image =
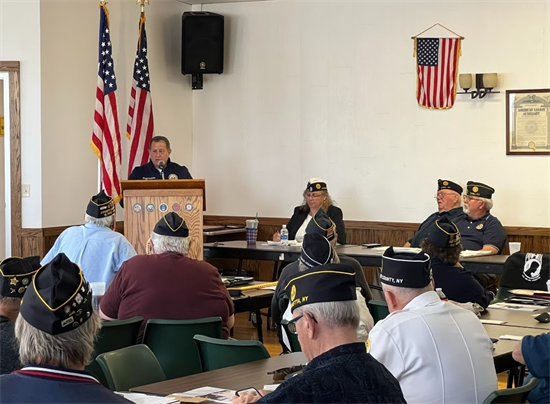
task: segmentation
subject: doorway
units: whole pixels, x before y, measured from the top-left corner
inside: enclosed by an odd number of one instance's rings
[[[21,198],[21,137],[20,106],[20,63],[13,61],[0,61],[0,77],[2,92],[3,107],[0,113],[3,114],[4,122],[3,150],[1,163],[3,159],[2,179],[0,183],[3,187],[3,201],[0,213],[3,217],[3,225],[0,229],[4,235],[0,239],[4,247],[0,252],[4,253],[0,258],[7,256],[21,256],[22,247],[21,242],[22,215]]]

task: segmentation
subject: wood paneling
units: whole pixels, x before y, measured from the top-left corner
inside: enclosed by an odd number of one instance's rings
[[[402,245],[412,236],[420,224],[412,223],[353,221],[345,221],[349,244],[378,243],[385,245]],[[522,243],[522,252],[530,252],[544,253],[550,251],[550,228],[535,227],[537,228],[505,226],[509,241],[517,241]],[[22,229],[22,238],[23,256],[30,255],[44,255],[51,247],[59,235],[67,227],[54,227],[43,229]],[[260,261],[243,261],[243,269],[252,273],[257,279],[266,281],[270,280],[273,272],[273,263]],[[274,232],[287,223],[288,218],[259,218],[259,241],[271,239]],[[218,216],[208,215],[203,218],[204,225],[237,225],[244,226],[245,222],[249,217],[237,216]],[[214,266],[225,269],[237,269],[238,260],[225,260],[217,259],[211,261]],[[124,222],[117,222],[117,231],[124,233]],[[509,254],[507,243],[503,254]]]
[[[10,139],[10,189],[11,197],[10,201],[11,219],[11,256],[22,256],[22,243],[21,234],[22,224],[21,191],[21,131],[20,108],[20,64],[16,61],[0,61],[0,71],[8,72],[9,78],[9,113],[10,127],[9,131]],[[10,254],[7,250],[5,254]]]

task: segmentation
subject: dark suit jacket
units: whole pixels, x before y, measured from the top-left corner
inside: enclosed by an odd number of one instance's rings
[[[305,206],[305,210],[301,207],[303,206],[299,206],[294,209],[294,212],[287,225],[287,228],[289,232],[289,240],[294,240],[297,232],[303,223],[309,213],[309,207]],[[343,220],[343,213],[341,209],[331,204],[328,209],[327,214],[336,225],[336,229],[338,236],[338,243],[342,244],[346,244],[346,235],[345,228]]]

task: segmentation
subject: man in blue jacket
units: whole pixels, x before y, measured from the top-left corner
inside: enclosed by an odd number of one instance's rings
[[[135,167],[128,178],[130,180],[179,179],[193,179],[187,168],[171,161],[170,158],[171,150],[169,140],[163,136],[154,136],[149,145],[149,154],[150,158],[149,162],[141,166]]]
[[[539,384],[529,393],[528,398],[529,403],[550,403],[550,333],[546,333],[538,336],[526,336],[513,348],[512,357],[518,362],[527,365],[530,374],[525,381],[527,383],[533,376],[540,380]]]

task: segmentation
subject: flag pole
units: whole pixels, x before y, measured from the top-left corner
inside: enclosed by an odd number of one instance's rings
[[[141,17],[144,17],[145,11],[145,4],[148,4],[149,6],[149,0],[136,0],[136,4],[139,4],[140,6]]]

